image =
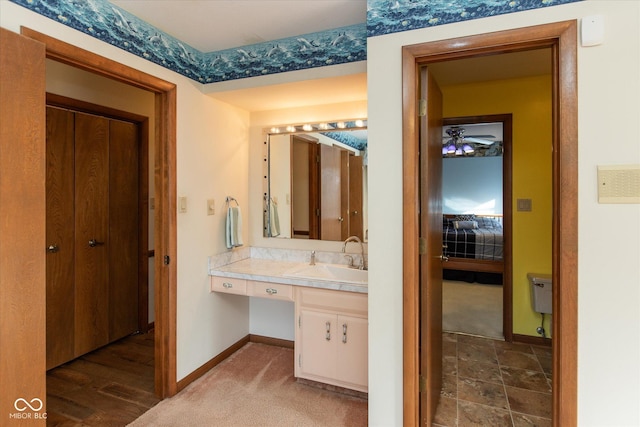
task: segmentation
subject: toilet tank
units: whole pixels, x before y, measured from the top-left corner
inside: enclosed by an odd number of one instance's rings
[[[552,312],[552,280],[551,275],[545,274],[528,273],[528,278],[530,283],[533,309],[537,312],[551,314]]]

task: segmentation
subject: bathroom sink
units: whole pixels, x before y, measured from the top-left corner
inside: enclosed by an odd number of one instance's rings
[[[293,277],[304,278],[314,280],[323,280],[352,283],[357,284],[367,284],[368,280],[368,271],[351,268],[347,266],[336,264],[320,264],[312,265],[304,264],[287,270],[283,275],[286,277]]]

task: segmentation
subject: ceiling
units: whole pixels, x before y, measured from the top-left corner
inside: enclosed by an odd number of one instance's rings
[[[367,0],[162,0],[111,0],[110,2],[178,39],[203,52],[211,52],[339,28],[366,22]]]
[[[366,0],[168,0],[164,1],[144,0],[111,0],[111,2],[150,24],[203,52],[210,52],[338,28],[366,22]],[[210,93],[209,96],[249,111],[261,111],[363,100],[367,98],[366,72],[344,76]],[[429,65],[430,70],[441,86],[549,74],[551,70],[551,59],[550,48],[530,51],[450,61]]]

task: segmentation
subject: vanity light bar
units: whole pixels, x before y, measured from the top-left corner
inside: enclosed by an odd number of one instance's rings
[[[269,128],[268,133],[272,134],[287,133],[298,133],[320,131],[327,131],[339,129],[346,130],[355,130],[367,128],[367,119],[356,119],[356,120],[333,122],[326,122],[313,124],[305,123],[307,124],[289,125]]]

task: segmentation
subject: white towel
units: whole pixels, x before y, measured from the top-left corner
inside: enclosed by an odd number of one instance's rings
[[[276,203],[272,198],[270,205],[270,237],[277,237],[280,233],[280,229],[278,212]]]
[[[243,245],[242,236],[242,219],[240,209],[239,207],[229,207],[227,211],[226,226],[226,247],[229,248],[238,247]]]

